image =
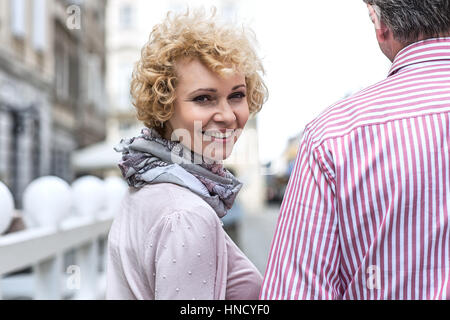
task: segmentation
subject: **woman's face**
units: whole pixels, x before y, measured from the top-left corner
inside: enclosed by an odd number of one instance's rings
[[[239,73],[226,77],[222,77],[209,70],[197,59],[183,60],[177,62],[177,70],[178,80],[176,90],[176,99],[173,117],[166,124],[168,138],[177,139],[195,153],[203,155],[203,158],[218,161],[224,160],[229,156],[249,117],[245,76]]]

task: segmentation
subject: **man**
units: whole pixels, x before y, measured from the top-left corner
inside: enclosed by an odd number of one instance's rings
[[[450,47],[450,0],[366,0],[381,50],[393,63],[387,79],[332,106],[306,127],[295,166],[285,194],[260,297],[264,299],[450,299]]]

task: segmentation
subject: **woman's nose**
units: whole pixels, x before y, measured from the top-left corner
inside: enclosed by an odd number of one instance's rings
[[[237,119],[233,109],[228,102],[229,101],[222,101],[217,107],[217,111],[214,116],[214,120],[217,122],[230,123],[234,122]]]

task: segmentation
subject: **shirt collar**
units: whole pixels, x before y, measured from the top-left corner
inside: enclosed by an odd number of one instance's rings
[[[445,38],[439,38],[429,39],[417,42],[410,45],[406,47],[399,52],[395,58],[391,68],[389,72],[389,76],[396,74],[399,70],[407,66],[425,62],[445,60],[450,60],[450,36]]]

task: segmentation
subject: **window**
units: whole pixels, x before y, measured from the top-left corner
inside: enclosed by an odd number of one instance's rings
[[[120,65],[118,72],[117,86],[118,90],[118,105],[119,111],[126,111],[130,110],[131,102],[130,89],[132,73],[133,69],[133,65],[129,63],[124,64]]]
[[[69,58],[69,94],[72,101],[77,101],[79,97],[79,76],[80,78],[79,69],[79,65],[78,58],[75,54],[71,54]]]
[[[12,122],[12,117],[10,112],[0,110],[0,126],[1,130],[0,135],[0,181],[4,182],[10,189],[12,183],[11,170],[9,170],[10,162],[9,162],[11,150],[11,140],[13,137],[11,136],[12,128],[11,130]]]
[[[39,177],[41,172],[40,168],[41,162],[41,151],[40,147],[41,145],[40,140],[41,136],[40,131],[40,123],[39,119],[33,119],[31,126],[31,132],[30,134],[31,138],[36,142],[31,145],[32,159],[32,178],[33,180]]]
[[[103,62],[100,56],[94,53],[91,53],[86,56],[85,65],[87,77],[86,86],[86,93],[87,103],[93,105],[99,113],[103,113],[106,111],[105,98],[106,95],[105,90],[105,83],[103,66]]]
[[[8,159],[9,181],[9,186],[10,190],[14,196],[16,203],[16,207],[19,207],[18,204],[19,197],[17,197],[19,190],[19,173],[20,167],[18,163],[21,159],[21,153],[18,147],[21,134],[23,129],[23,125],[22,120],[20,116],[17,112],[11,112],[10,115],[11,123],[9,135],[10,137],[10,142]]]
[[[61,148],[52,148],[51,155],[51,174],[60,178],[67,181],[70,181],[70,152],[66,151]]]
[[[46,0],[33,0],[33,35],[32,39],[33,47],[38,51],[44,51],[46,46],[47,36],[46,31],[47,33],[46,22]]]
[[[1,104],[0,107],[0,182],[6,182],[6,173],[7,169],[6,165],[6,161],[5,157],[7,152],[6,147],[7,149],[7,138],[5,132],[4,127],[6,127],[6,118],[3,111],[1,109]]]
[[[119,16],[120,23],[120,27],[125,29],[129,29],[132,28],[133,24],[133,8],[128,4],[124,5],[120,8],[120,18]]]
[[[18,38],[24,38],[26,33],[26,22],[25,18],[26,8],[25,9],[26,4],[26,0],[10,0],[11,16],[11,30],[13,35]]]
[[[87,89],[87,99],[89,103],[96,105],[98,104],[101,98],[100,93],[101,95],[101,84],[102,80],[101,75],[102,74],[101,67],[101,60],[99,56],[95,54],[88,54],[87,67],[87,72],[88,76],[87,83],[88,84]]]
[[[57,97],[63,99],[67,99],[69,96],[69,60],[68,55],[65,49],[61,44],[57,42],[55,46],[55,75],[56,93]]]

